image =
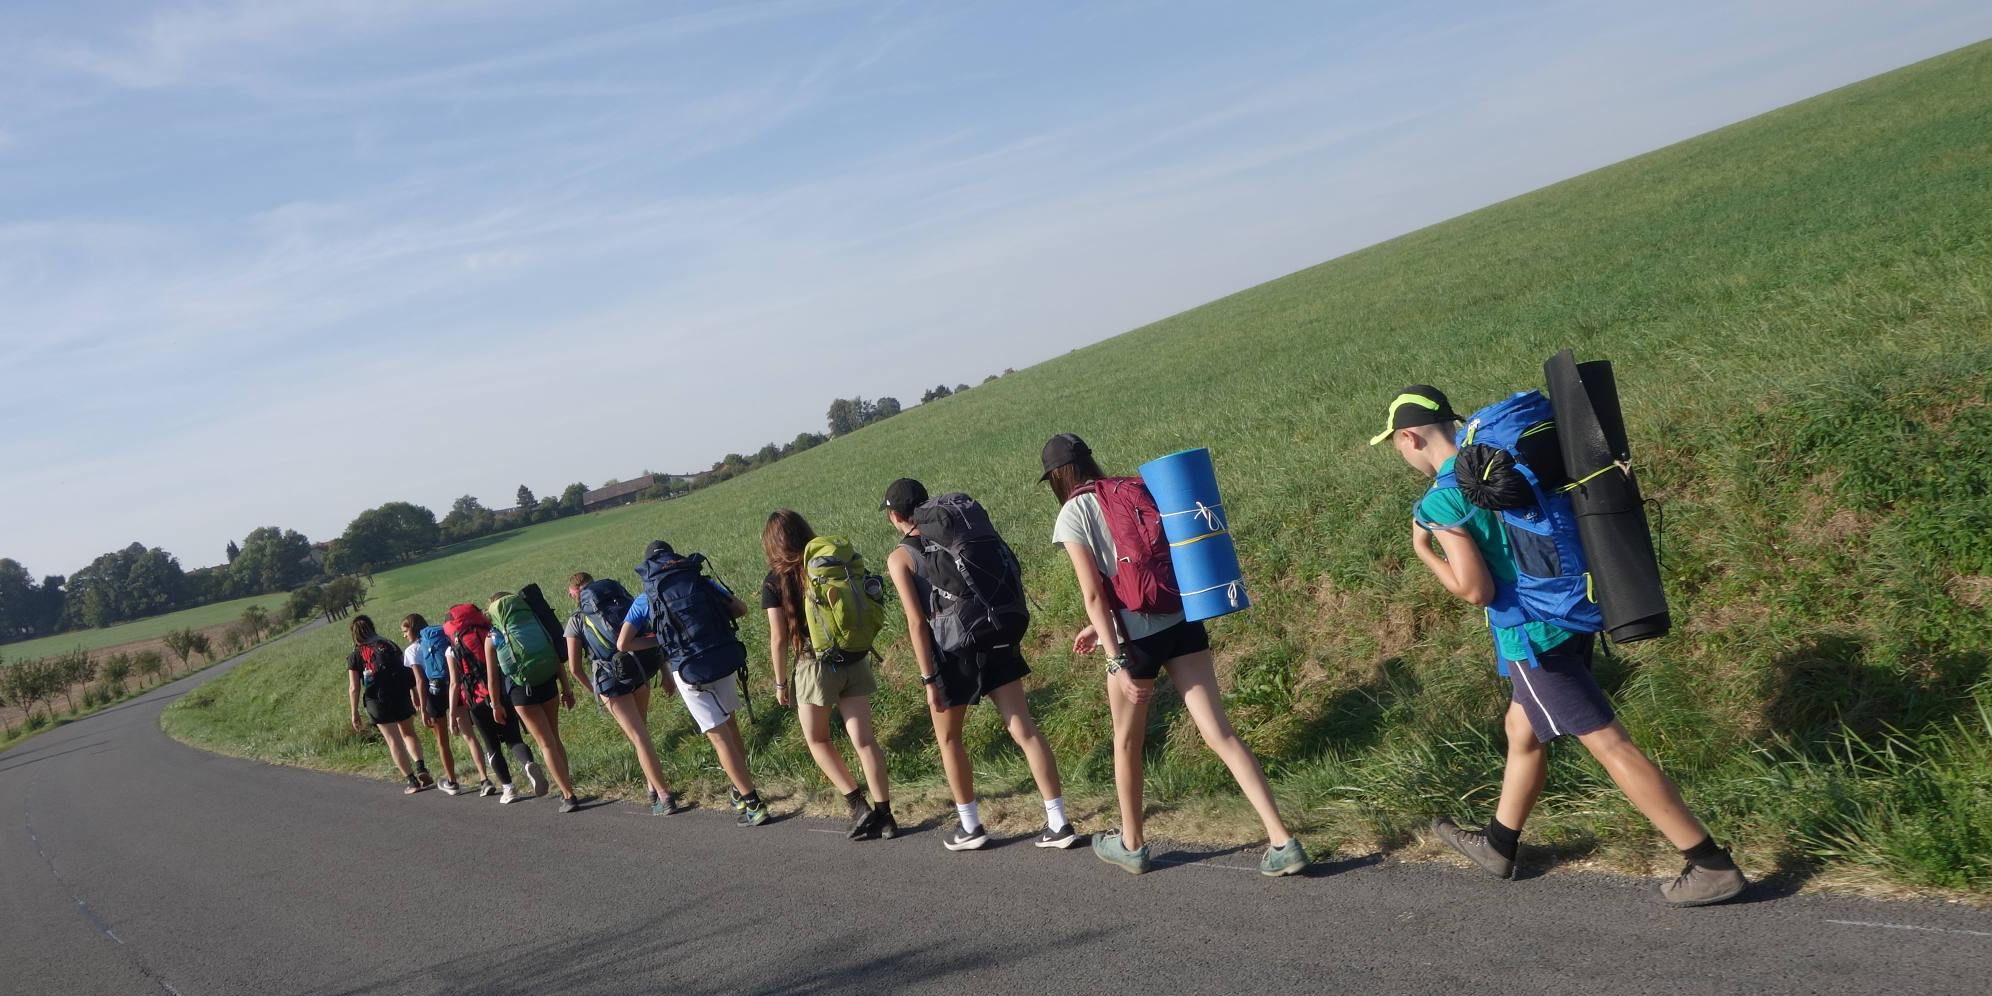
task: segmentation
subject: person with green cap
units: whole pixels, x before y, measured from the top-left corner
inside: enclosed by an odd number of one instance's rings
[[[1573,632],[1547,622],[1528,620],[1517,626],[1494,625],[1491,618],[1502,673],[1511,679],[1511,698],[1504,724],[1509,747],[1501,791],[1493,817],[1481,830],[1466,830],[1441,817],[1432,825],[1435,836],[1485,870],[1505,880],[1514,876],[1520,831],[1547,783],[1547,744],[1566,736],[1577,738],[1641,813],[1681,852],[1687,864],[1681,874],[1660,889],[1662,900],[1672,906],[1703,906],[1739,896],[1748,883],[1731,858],[1688,809],[1674,783],[1631,739],[1591,672],[1595,633]],[[1435,482],[1414,507],[1411,526],[1412,551],[1451,594],[1479,608],[1512,603],[1519,571],[1509,532],[1501,514],[1470,503],[1455,477],[1457,417],[1444,393],[1428,385],[1413,385],[1401,391],[1388,407],[1385,429],[1370,439],[1371,446],[1390,440],[1402,460]]]

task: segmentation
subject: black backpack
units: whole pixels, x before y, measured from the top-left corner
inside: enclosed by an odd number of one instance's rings
[[[926,587],[928,624],[938,647],[949,654],[989,649],[1019,643],[1028,629],[1030,618],[1018,562],[981,505],[969,496],[959,492],[943,494],[915,508],[911,519],[919,532],[915,567]]]
[[[606,578],[593,581],[580,590],[578,598],[582,635],[596,661],[610,661],[617,653],[617,636],[634,599],[625,587],[617,580]]]

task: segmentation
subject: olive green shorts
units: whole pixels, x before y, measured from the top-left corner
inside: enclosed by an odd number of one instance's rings
[[[833,668],[820,663],[814,656],[803,656],[796,661],[793,678],[797,702],[828,708],[845,698],[870,698],[877,689],[871,656]]]

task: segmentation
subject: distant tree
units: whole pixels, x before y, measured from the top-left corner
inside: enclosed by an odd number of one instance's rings
[[[757,466],[762,466],[778,461],[783,455],[780,447],[771,442],[762,447],[754,456],[753,463]]]
[[[193,632],[188,645],[189,649],[194,655],[207,657],[210,664],[216,659],[213,649],[213,645],[210,636],[205,632]]]
[[[832,437],[841,436],[854,431],[863,425],[861,400],[838,398],[830,404],[827,415],[829,432]]]
[[[539,522],[550,521],[560,517],[562,513],[561,499],[551,496],[539,499],[535,508],[534,521]]]
[[[142,682],[148,683],[160,676],[165,669],[165,658],[156,650],[147,650],[135,654],[133,658],[133,670],[140,677]]]
[[[441,541],[442,531],[433,512],[427,508],[406,502],[390,502],[362,512],[352,520],[328,553],[325,566],[328,573],[335,574],[377,570],[419,555],[435,547]]]
[[[39,614],[39,594],[32,576],[22,564],[10,558],[0,558],[0,640],[9,640],[34,634]]]
[[[319,612],[323,599],[323,590],[321,586],[313,584],[303,586],[291,592],[286,607],[286,613],[291,622],[300,622]]]
[[[815,447],[828,440],[824,435],[808,432],[798,433],[793,441],[789,444],[792,452],[801,452]]]
[[[970,388],[969,384],[963,383],[956,386],[953,393],[957,394],[967,392]]]
[[[985,385],[999,379],[998,375],[993,374],[986,377],[981,383]]]
[[[562,513],[566,515],[578,514],[584,510],[585,498],[588,490],[584,483],[577,482],[567,486],[563,491],[560,497],[559,502]]]
[[[534,494],[527,485],[522,484],[518,487],[515,497],[516,507],[525,510],[529,510],[537,506],[537,500]]]
[[[900,401],[894,397],[886,396],[878,399],[875,403],[870,421],[877,421],[897,415],[903,410]]]
[[[1000,375],[1006,377],[1015,373],[1016,372],[1014,368],[1005,368]]]
[[[492,512],[484,507],[473,495],[463,495],[454,502],[451,510],[439,525],[444,538],[453,541],[471,538],[490,532],[496,523]]]
[[[313,576],[318,568],[312,560],[311,543],[302,533],[273,527],[261,527],[251,532],[243,541],[240,553],[230,567],[238,591],[244,594],[262,594],[287,590]]]
[[[168,631],[162,638],[162,642],[166,648],[179,662],[181,670],[186,668],[194,651],[193,632],[189,629]]]
[[[133,672],[133,659],[129,654],[118,653],[107,656],[101,666],[101,676],[106,683],[117,688],[120,695],[126,693],[126,684]]]
[[[921,398],[923,404],[950,396],[955,392],[944,383],[924,392]]]
[[[241,552],[241,548],[231,539],[226,548],[226,563],[231,564],[237,559]]]
[[[63,696],[70,712],[74,712],[76,708],[73,693],[77,686],[86,685],[94,678],[97,668],[88,653],[79,649],[49,660],[52,672],[50,679]]]
[[[251,643],[259,641],[264,633],[270,631],[273,624],[267,611],[259,605],[250,605],[243,610],[239,622]]]

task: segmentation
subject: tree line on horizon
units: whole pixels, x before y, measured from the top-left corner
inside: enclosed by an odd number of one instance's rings
[[[427,506],[393,500],[360,513],[320,552],[303,533],[270,525],[253,530],[240,543],[229,541],[224,564],[185,570],[173,553],[137,542],[102,555],[71,575],[44,575],[39,581],[17,560],[0,557],[0,644],[114,624],[233,599],[295,590],[347,575],[368,575],[429,554],[444,547],[506,530],[583,513],[589,488],[578,481],[565,487],[558,497],[537,497],[527,484],[518,485],[513,508],[493,511],[472,494],[460,496],[440,520]],[[826,412],[827,433],[801,432],[787,444],[768,443],[753,454],[729,453],[705,471],[688,475],[644,473],[655,481],[636,497],[640,500],[669,500],[731,479],[900,414],[905,408],[896,396],[835,398]],[[922,392],[922,404],[971,390],[965,382],[952,388],[942,384]],[[985,377],[984,385],[1015,371]]]

